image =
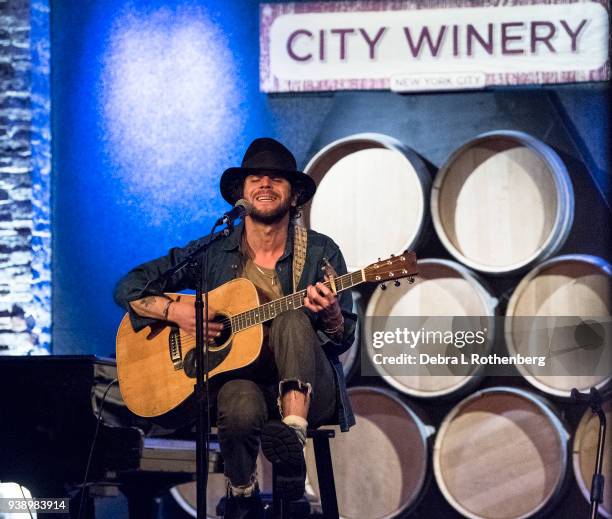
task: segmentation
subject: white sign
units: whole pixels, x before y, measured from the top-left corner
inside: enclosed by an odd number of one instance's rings
[[[442,0],[431,0],[427,2],[323,2],[299,4],[261,4],[260,9],[260,85],[263,92],[273,92],[360,89],[391,89],[399,91],[474,89],[491,85],[560,83],[583,81],[601,81],[609,78],[608,36],[608,0],[586,0],[570,3],[565,0],[514,1],[517,5],[505,6],[498,1],[478,2],[481,7],[471,7],[475,2],[468,0],[457,0],[462,7],[445,8]]]

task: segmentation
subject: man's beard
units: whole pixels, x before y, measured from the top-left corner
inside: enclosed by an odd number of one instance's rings
[[[262,224],[266,225],[270,225],[275,224],[281,221],[290,210],[291,206],[290,200],[287,200],[281,205],[277,207],[274,211],[268,213],[263,213],[258,211],[254,206],[249,216],[255,221]]]

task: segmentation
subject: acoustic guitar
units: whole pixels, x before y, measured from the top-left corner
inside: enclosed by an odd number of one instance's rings
[[[143,417],[158,417],[178,407],[193,394],[195,379],[195,338],[170,323],[161,322],[158,326],[147,328],[135,333],[127,313],[121,321],[116,338],[116,353],[118,376],[121,393],[128,408],[134,413]],[[254,362],[260,354],[263,341],[263,324],[286,311],[302,307],[307,290],[302,290],[261,305],[255,285],[246,278],[238,278],[224,284],[208,293],[209,306],[218,313],[213,321],[224,322],[223,334],[207,345],[209,356],[209,380],[216,376],[243,368]],[[333,278],[325,282],[326,286],[337,293],[367,282],[382,283],[416,276],[416,256],[414,252],[406,252],[372,264],[360,270]],[[182,294],[166,294],[174,300],[194,302],[195,296]]]

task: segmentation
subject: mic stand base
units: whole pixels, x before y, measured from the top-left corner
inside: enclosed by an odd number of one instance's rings
[[[607,424],[606,416],[602,408],[602,397],[596,388],[592,387],[588,396],[579,392],[576,388],[573,388],[571,394],[575,400],[588,402],[590,408],[593,414],[597,414],[599,421],[598,439],[596,457],[595,471],[591,483],[589,519],[597,519],[598,515],[598,508],[600,503],[603,502],[604,481],[604,477],[602,473],[603,463],[604,448]]]

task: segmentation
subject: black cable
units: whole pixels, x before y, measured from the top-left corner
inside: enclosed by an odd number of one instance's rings
[[[108,383],[103,395],[98,412],[97,422],[92,444],[90,449],[83,482],[81,485],[81,494],[78,512],[77,519],[81,518],[82,507],[84,499],[88,476],[98,435],[100,427],[102,415],[103,406],[108,393],[112,386],[118,382],[117,378]]]
[[[25,501],[26,500],[27,500],[25,493],[23,489],[23,486],[19,484],[19,487],[22,495]],[[28,513],[30,517],[30,519],[33,519],[33,517],[30,509],[28,505]]]

